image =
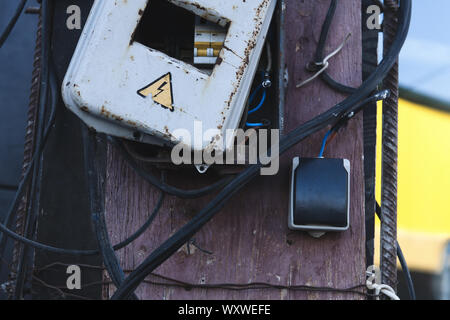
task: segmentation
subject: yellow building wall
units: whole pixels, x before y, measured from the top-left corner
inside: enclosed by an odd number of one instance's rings
[[[450,113],[442,112],[409,102],[401,99],[399,107],[399,120],[398,215],[398,238],[411,270],[431,272],[440,272],[445,245],[450,238]],[[377,199],[380,200],[381,186],[381,131],[382,113],[380,104],[378,120]],[[379,256],[379,248],[377,248],[377,261]],[[379,246],[379,236],[375,244]],[[376,229],[379,231],[379,222]]]

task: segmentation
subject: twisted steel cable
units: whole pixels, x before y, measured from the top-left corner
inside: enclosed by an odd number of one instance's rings
[[[24,157],[22,167],[21,179],[25,179],[25,175],[32,161],[35,148],[35,137],[38,109],[40,94],[41,64],[41,57],[42,47],[41,43],[42,31],[42,17],[39,13],[39,17],[36,36],[36,41],[33,64],[32,80],[29,101],[29,106],[27,116],[27,124],[24,145]],[[15,229],[20,234],[24,233],[26,213],[28,205],[29,186],[28,186],[18,207],[16,216],[14,221],[13,217],[9,217],[8,221],[4,221],[9,225],[15,222]],[[19,243],[15,243],[13,251],[13,256],[10,268],[12,271],[9,276],[11,280],[15,280],[17,268],[18,268],[20,258],[21,246]],[[5,244],[6,238],[5,236],[0,246],[0,252],[3,252]],[[12,291],[8,293],[12,295]]]
[[[384,87],[390,91],[390,97],[384,100],[383,105],[382,158],[382,179],[381,210],[382,214],[381,233],[381,265],[382,283],[391,286],[396,292],[397,284],[397,185],[398,149],[398,113],[399,83],[399,66],[398,59],[385,79],[384,83]],[[397,13],[399,7],[398,0],[385,0],[384,35],[384,47],[385,52],[392,45],[397,29],[398,22]]]

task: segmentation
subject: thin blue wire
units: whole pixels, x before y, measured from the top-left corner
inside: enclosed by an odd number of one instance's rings
[[[327,142],[328,139],[332,132],[331,130],[327,132],[323,140],[322,145],[319,156],[319,158],[322,158],[324,153]]]
[[[264,126],[264,123],[251,123],[247,122],[246,125],[248,127],[260,127]]]
[[[266,89],[264,89],[262,98],[258,106],[248,112],[248,116],[249,115],[256,112],[261,109],[265,102],[267,96],[267,92]],[[261,83],[257,88],[252,94],[249,99],[249,103],[251,103],[259,92],[263,87]],[[253,123],[247,122],[246,125],[248,127],[260,127],[265,125],[262,123]]]
[[[263,92],[263,95],[261,100],[258,106],[248,112],[249,115],[254,113],[261,109],[263,105],[265,102],[267,95],[267,93],[265,89]]]
[[[256,96],[263,87],[263,83],[260,83],[259,85],[251,95],[248,101],[249,104],[252,103]],[[262,78],[264,78],[265,74],[265,72],[262,72],[261,75]]]
[[[256,96],[263,87],[262,84],[260,84],[251,95],[248,101],[248,103],[252,103]]]

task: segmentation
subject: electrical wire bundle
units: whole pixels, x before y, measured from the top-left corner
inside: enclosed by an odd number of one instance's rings
[[[108,141],[117,147],[130,165],[144,178],[162,192],[156,207],[146,223],[132,236],[118,245],[112,246],[107,233],[102,205],[96,202],[101,196],[102,183],[95,171],[96,164],[94,159],[85,159],[91,169],[88,173],[91,201],[91,214],[96,232],[99,250],[70,250],[54,247],[34,241],[16,233],[8,227],[8,220],[0,225],[0,232],[9,237],[25,245],[35,249],[76,256],[101,254],[109,274],[113,282],[117,286],[117,290],[112,297],[113,300],[135,298],[134,291],[152,272],[174,254],[181,247],[185,244],[209,221],[223,208],[232,197],[236,194],[258,174],[263,165],[260,163],[249,166],[236,176],[221,180],[211,186],[195,190],[183,190],[170,186],[164,182],[164,178],[160,180],[146,171],[142,170],[133,158],[127,153],[120,140],[108,136]],[[398,27],[394,42],[373,74],[358,88],[352,91],[350,96],[325,112],[290,132],[281,139],[279,149],[281,155],[297,144],[312,135],[330,126],[334,128],[329,135],[338,131],[343,124],[350,119],[368,103],[384,99],[388,93],[384,91],[372,94],[383,80],[396,61],[407,36],[411,18],[412,0],[402,0],[398,13]],[[161,207],[165,193],[182,198],[195,198],[218,191],[217,195],[190,221],[155,250],[126,278],[113,251],[124,247],[141,235],[152,222]],[[51,80],[50,85],[52,96],[50,113],[42,140],[36,149],[30,168],[35,165],[37,160],[41,155],[53,123],[56,108],[58,87],[55,80],[54,73],[48,62],[43,61],[43,81]],[[24,188],[29,182],[31,175],[27,172],[19,187],[15,199],[7,215],[10,219],[14,214],[23,196]],[[94,150],[88,154],[95,153],[95,145],[98,141],[98,137],[86,133],[84,139],[86,150]],[[49,0],[42,0],[42,13],[44,24],[50,21]],[[50,53],[50,44],[44,40],[43,47],[48,56]]]
[[[325,45],[334,16],[337,8],[338,0],[332,0],[324,22],[315,56],[315,62],[309,64],[308,67],[309,71],[318,71],[316,67],[321,65],[322,58]],[[355,116],[362,108],[360,110],[356,110],[345,116],[338,122],[325,134],[319,155],[320,158],[324,156],[325,149],[329,142],[334,139],[340,130],[345,127],[349,120]],[[410,272],[398,241],[396,241],[396,252],[404,273],[405,279],[408,289],[409,295],[412,300],[416,299],[415,291]],[[351,94],[355,92],[356,88],[349,87],[336,81],[325,71],[319,71],[321,79],[331,88],[339,92],[346,94]],[[376,207],[376,213],[379,219],[382,221],[381,208],[377,202]],[[381,100],[389,99],[390,92],[386,90],[377,94],[385,95]],[[385,13],[386,11],[384,4],[377,0],[376,3]],[[393,7],[393,2],[389,4]]]
[[[259,104],[255,107],[248,111],[247,115],[250,115],[257,112],[258,111],[262,108],[266,100],[267,94],[267,88],[262,84],[260,84],[250,97],[248,103],[252,103],[258,94],[258,93],[262,91],[262,95]],[[266,125],[266,124],[262,122],[256,123],[250,122],[246,122],[246,126],[251,128],[258,127],[262,127]]]
[[[261,128],[270,126],[270,121],[265,119],[264,119],[259,122],[251,122],[247,121],[248,116],[256,113],[262,109],[267,99],[268,91],[272,85],[271,79],[270,79],[273,66],[272,65],[273,61],[272,57],[271,46],[269,41],[267,38],[266,43],[266,47],[267,65],[265,69],[261,74],[262,81],[261,82],[250,96],[247,103],[248,105],[252,103],[256,98],[262,91],[260,101],[256,107],[252,108],[246,112],[245,119],[246,117],[245,126],[248,128]]]

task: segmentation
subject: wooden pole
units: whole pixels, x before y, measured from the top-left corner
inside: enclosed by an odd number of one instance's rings
[[[318,155],[324,132],[308,139],[283,156],[279,175],[272,177],[259,177],[247,186],[227,204],[225,208],[195,236],[195,244],[213,254],[205,253],[193,246],[185,246],[156,270],[156,274],[194,284],[210,284],[262,282],[285,286],[295,286],[304,285],[322,287],[347,288],[365,283],[365,251],[362,117],[358,116],[330,143],[325,156],[350,159],[352,167],[351,190],[351,228],[347,232],[327,235],[317,241],[305,233],[289,231],[287,226],[289,175],[291,161],[293,156],[314,157]],[[287,0],[285,28],[286,34],[286,59],[289,78],[285,110],[285,126],[287,132],[343,100],[344,96],[333,91],[318,79],[304,88],[296,89],[297,82],[312,75],[305,71],[305,65],[313,59],[323,22],[330,2],[311,0],[301,1]],[[159,192],[144,181],[127,165],[115,149],[110,146],[108,152],[106,191],[106,215],[112,242],[117,243],[130,235],[143,224],[157,202]],[[340,1],[326,47],[326,53],[333,52],[350,32],[351,38],[341,53],[330,61],[329,73],[337,80],[348,85],[357,86],[361,83],[361,4],[359,0]],[[210,197],[192,201],[181,200],[173,197],[167,197],[163,207],[149,231],[130,246],[118,253],[125,270],[133,270],[153,250],[192,218],[208,201]],[[143,299],[355,299],[362,297],[356,294],[289,290],[285,289],[264,289],[237,291],[220,288],[187,290],[183,288],[143,283],[136,293]],[[169,173],[168,183],[187,188],[193,185],[184,175]],[[149,282],[164,282],[160,277],[148,277]],[[114,288],[105,286],[104,297],[108,296]]]

